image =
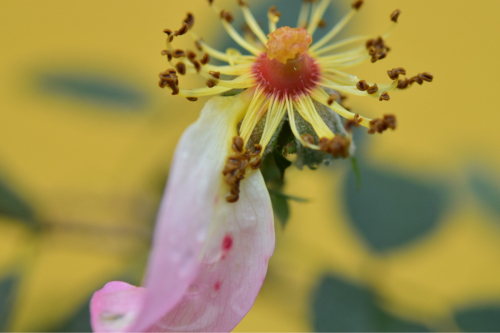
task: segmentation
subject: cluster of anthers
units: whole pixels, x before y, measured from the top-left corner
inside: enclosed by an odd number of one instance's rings
[[[160,74],[160,88],[168,87],[174,95],[179,95],[196,102],[198,97],[216,95],[235,89],[247,89],[253,96],[246,113],[240,122],[238,137],[233,138],[232,153],[228,158],[223,173],[232,193],[225,198],[230,202],[238,201],[239,185],[248,168],[259,169],[262,155],[286,113],[290,127],[297,140],[305,147],[325,152],[337,157],[347,157],[352,127],[365,126],[370,134],[396,128],[396,118],[392,115],[385,115],[381,118],[370,119],[349,111],[339,103],[341,94],[373,97],[383,101],[390,101],[389,91],[404,89],[415,83],[432,82],[433,76],[429,73],[422,73],[412,77],[400,79],[400,75],[406,75],[405,68],[395,68],[388,71],[389,78],[394,82],[387,84],[370,83],[341,70],[370,59],[374,62],[385,58],[390,49],[385,43],[398,21],[400,11],[396,10],[390,15],[391,25],[387,32],[375,38],[363,35],[351,37],[335,42],[330,42],[361,8],[364,1],[358,0],[351,5],[351,10],[320,39],[314,45],[312,36],[318,28],[326,25],[323,15],[332,0],[303,0],[297,28],[285,27],[276,28],[281,15],[273,5],[268,12],[269,24],[269,35],[265,34],[254,18],[245,1],[237,0],[246,22],[246,33],[242,35],[232,26],[233,17],[229,11],[220,9],[210,0],[209,4],[220,19],[223,26],[233,40],[250,54],[245,56],[235,49],[227,49],[225,53],[212,48],[193,32],[194,16],[189,13],[178,31],[164,30],[167,35],[167,48],[161,52],[173,67]],[[315,103],[323,104],[345,118],[346,136],[336,135],[325,123],[316,109]],[[179,89],[179,76],[189,73],[197,73],[206,79],[206,87],[194,89]],[[195,51],[175,49],[171,45],[174,39],[187,33],[194,37]],[[265,126],[258,145],[251,147],[250,138],[256,126],[265,115]],[[316,133],[300,133],[296,123],[297,115],[309,123]],[[218,66],[210,64],[210,57],[224,61],[228,65]],[[334,52],[343,47],[342,52]]]

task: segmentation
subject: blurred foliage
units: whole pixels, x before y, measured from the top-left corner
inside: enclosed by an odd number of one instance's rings
[[[470,174],[470,183],[472,188],[474,192],[480,200],[484,205],[498,216],[500,222],[500,187],[496,183],[496,176],[490,173],[480,172],[476,170]]]
[[[6,332],[8,331],[10,316],[12,314],[13,306],[15,299],[17,288],[17,278],[14,276],[8,276],[10,277],[5,277],[0,280],[0,332]]]
[[[462,331],[469,332],[500,332],[500,304],[494,304],[490,305],[486,305],[462,309],[457,312],[455,316],[457,324]]]
[[[381,298],[409,304],[408,318],[419,319],[422,311],[433,319],[446,316],[459,304],[466,304],[453,315],[458,327],[464,331],[500,331],[498,305],[472,306],[483,299],[500,300],[498,229],[490,228],[482,208],[499,214],[500,201],[497,173],[474,172],[469,181],[483,208],[470,203],[455,205],[449,214],[445,184],[461,180],[464,166],[478,159],[498,170],[498,154],[491,153],[499,113],[495,109],[495,84],[498,72],[495,45],[484,31],[498,31],[498,1],[484,1],[471,8],[469,1],[429,1],[366,3],[357,25],[361,34],[379,34],[387,28],[389,12],[401,5],[404,15],[389,43],[393,50],[386,61],[356,69],[352,72],[369,80],[387,79],[385,70],[402,64],[412,73],[423,70],[436,71],[436,82],[390,96],[392,102],[380,104],[356,99],[352,110],[374,118],[386,113],[397,113],[402,126],[395,132],[372,136],[358,147],[360,186],[356,186],[356,170],[346,175],[341,167],[332,172],[304,170],[298,177],[281,145],[266,157],[262,167],[278,221],[288,228],[278,236],[276,254],[269,262],[276,288],[264,288],[254,307],[238,329],[243,331],[270,330],[307,331],[411,331],[427,329],[382,307]],[[166,65],[159,52],[164,46],[163,29],[180,23],[188,9],[196,15],[196,30],[215,46],[233,46],[211,13],[205,15],[204,1],[200,0],[201,10],[186,2],[170,3],[160,0],[147,5],[129,1],[101,1],[73,2],[50,0],[28,5],[6,1],[1,21],[8,33],[2,58],[2,112],[0,151],[2,158],[22,184],[19,188],[5,178],[0,179],[1,268],[9,273],[12,262],[22,263],[27,251],[36,252],[18,286],[18,278],[10,275],[0,281],[0,329],[35,330],[89,331],[88,302],[92,292],[127,269],[141,276],[146,260],[133,260],[138,251],[134,241],[149,244],[149,233],[140,230],[152,220],[152,214],[123,218],[128,202],[122,195],[160,195],[165,182],[165,171],[179,135],[196,116],[202,105],[174,98],[156,88],[156,75]],[[301,1],[279,0],[250,3],[259,22],[264,24],[270,4],[276,4],[282,13],[280,25],[294,26]],[[39,214],[50,226],[37,236],[37,249],[20,229],[23,223],[34,224]],[[381,271],[386,285],[377,288],[368,283],[374,273],[363,268],[371,258],[391,267]],[[346,12],[350,3],[338,2],[327,12],[326,29],[320,29],[314,39],[323,35]],[[102,207],[80,200],[89,196],[103,199],[95,193],[113,198]],[[463,90],[475,98],[456,99],[456,87],[448,82],[461,82]],[[25,188],[42,201],[36,213],[24,193]],[[283,190],[313,199],[307,204],[295,205],[305,199],[285,194]],[[340,272],[344,278],[323,275],[327,268]],[[74,197],[62,201],[53,193],[75,193]],[[83,205],[75,212],[66,206],[72,200]],[[42,68],[37,74],[26,77],[26,68]],[[241,14],[234,10],[236,28],[241,27]],[[450,57],[450,49],[461,50],[460,57]],[[285,188],[283,180],[285,172],[291,176]],[[124,151],[130,152],[131,159],[122,159]],[[225,2],[235,10],[235,0]],[[470,110],[479,110],[471,121]],[[427,45],[423,52],[414,45]],[[432,290],[443,292],[441,299]],[[182,77],[183,85],[192,79]],[[413,284],[423,286],[414,291]]]
[[[11,186],[6,183],[4,179],[0,178],[0,215],[4,215],[18,219],[18,220],[29,224],[33,226],[36,222],[35,221],[35,215],[33,209],[22,196],[15,191]]]
[[[321,281],[319,286],[313,294],[312,307],[313,324],[315,331],[320,332],[426,332],[429,330],[421,325],[409,322],[401,318],[396,317],[382,309],[378,304],[376,295],[370,290],[334,276],[325,276]]]
[[[36,81],[40,89],[46,94],[59,98],[65,97],[74,99],[74,102],[83,102],[103,104],[107,107],[100,110],[115,111],[142,111],[146,109],[148,102],[148,96],[134,84],[127,84],[111,76],[92,74],[84,72],[60,72],[56,71],[43,73],[38,76]]]
[[[52,332],[93,332],[90,323],[90,299],[83,303],[81,307],[71,316],[67,319],[60,325],[50,330]]]
[[[445,208],[445,198],[442,187],[438,184],[424,184],[394,173],[373,168],[368,164],[364,164],[359,168],[363,181],[362,186],[358,186],[359,182],[356,172],[350,172],[344,186],[346,206],[353,223],[357,230],[372,248],[377,251],[387,251],[403,246],[428,234],[436,227]]]

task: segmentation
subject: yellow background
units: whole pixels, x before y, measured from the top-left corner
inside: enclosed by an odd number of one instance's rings
[[[227,37],[216,19],[201,0],[110,1],[92,0],[81,1],[47,0],[42,1],[2,1],[0,24],[3,32],[0,71],[0,174],[34,206],[43,230],[37,235],[12,219],[0,218],[0,277],[13,272],[24,273],[10,329],[24,331],[49,329],[76,311],[91,293],[108,281],[130,273],[140,277],[149,242],[151,219],[155,212],[159,182],[166,175],[175,144],[184,129],[196,119],[204,101],[192,103],[157,88],[157,74],[168,66],[159,53],[164,44],[163,28],[177,27],[188,10],[197,15],[195,28],[208,42]],[[435,181],[444,179],[453,185],[454,205],[443,217],[443,222],[431,235],[407,247],[382,256],[372,253],[349,224],[339,188],[347,169],[342,167],[335,172],[290,170],[286,193],[313,199],[308,203],[292,203],[292,217],[284,232],[277,226],[277,248],[270,265],[270,274],[251,312],[236,329],[240,331],[310,331],[310,294],[325,271],[367,283],[375,279],[390,312],[426,323],[435,330],[455,330],[450,311],[464,304],[500,299],[500,226],[496,217],[467,191],[466,173],[472,165],[480,165],[497,177],[490,180],[498,186],[500,132],[495,128],[500,121],[497,102],[500,74],[498,41],[500,2],[496,0],[468,1],[388,1],[367,3],[353,23],[354,31],[377,35],[387,27],[389,13],[396,8],[402,9],[399,25],[388,43],[393,49],[386,60],[352,69],[353,74],[375,81],[387,80],[385,70],[403,65],[410,74],[429,70],[436,77],[433,83],[394,93],[390,102],[351,98],[348,105],[372,118],[384,113],[398,114],[399,130],[375,137],[368,145],[370,160],[379,167],[404,173],[418,180]],[[123,112],[112,105],[101,105],[43,92],[36,84],[39,75],[54,69],[64,72],[103,75],[139,88],[149,101],[142,110]],[[270,1],[254,1],[251,6],[270,6]],[[234,9],[233,1],[219,1]],[[182,82],[200,83],[195,77]]]

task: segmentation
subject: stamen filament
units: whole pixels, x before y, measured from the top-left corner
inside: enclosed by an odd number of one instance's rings
[[[229,87],[233,89],[242,89],[249,88],[255,86],[255,81],[253,78],[253,74],[250,73],[245,75],[242,75],[232,80],[222,80],[214,78],[212,75],[202,72],[204,73],[200,73],[202,76],[208,79],[213,81],[218,86]]]
[[[311,6],[310,2],[303,0],[302,3],[301,9],[299,15],[297,26],[298,27],[306,28],[307,27],[309,12]]]
[[[315,57],[317,58],[321,61],[328,62],[326,61],[334,60],[338,60],[344,58],[353,57],[357,55],[365,55],[366,53],[366,47],[362,46],[358,47],[350,50],[338,53],[337,53],[333,55],[321,57]]]
[[[349,13],[343,18],[322,38],[316,43],[315,44],[311,46],[310,51],[313,52],[320,48],[328,42],[340,32],[352,18],[356,13],[358,9],[352,8]]]
[[[198,97],[215,95],[228,91],[232,89],[231,87],[215,86],[217,87],[210,88],[206,87],[193,89],[180,89],[179,92],[179,96],[186,97]]]
[[[338,102],[334,101],[332,105],[329,105],[328,102],[329,97],[327,93],[323,89],[318,87],[311,92],[311,97],[318,102],[330,108],[336,112],[341,116],[349,120],[355,119],[356,114],[349,111],[340,105]],[[358,115],[358,117],[363,120],[359,124],[367,128],[370,128],[369,121],[370,123],[371,119],[364,117]]]
[[[268,40],[265,34],[261,28],[256,21],[252,13],[249,8],[245,5],[240,6],[244,16],[246,22],[252,31],[257,37],[261,42],[264,45],[266,45]]]
[[[224,20],[222,20],[222,23],[227,32],[235,41],[237,43],[242,47],[248,51],[256,56],[258,56],[262,51],[252,45],[243,38],[233,27],[233,26]]]
[[[329,67],[325,67],[327,68],[323,68],[320,70],[324,73],[331,73],[336,75],[334,76],[336,79],[331,81],[341,81],[338,78],[339,76],[343,78],[342,82],[347,82],[349,85],[349,83],[354,84],[359,81],[359,78],[355,75],[349,74],[339,70]]]
[[[278,23],[280,18],[279,13],[276,13],[276,7],[271,7],[271,8],[268,13],[269,31],[271,33],[273,33],[277,28],[277,23]]]
[[[249,141],[248,140],[255,127],[263,114],[262,110],[265,106],[264,113],[267,109],[267,106],[269,102],[267,95],[264,94],[264,90],[259,86],[256,90],[249,107],[247,112],[242,122],[240,129],[240,135],[243,139],[245,143]]]
[[[295,118],[295,113],[291,98],[286,98],[286,104],[288,115],[290,127],[292,131],[292,132],[298,141],[305,147],[316,150],[319,150],[319,146],[314,144],[312,144],[304,140],[300,134],[296,125]]]
[[[261,155],[273,136],[283,117],[286,110],[285,106],[285,102],[281,100],[280,101],[278,97],[274,97],[267,113],[265,126],[260,141],[262,148]]]
[[[349,44],[367,40],[371,37],[367,36],[355,36],[353,37],[347,38],[335,43],[334,43],[322,48],[315,52],[310,52],[311,56],[315,57],[320,55],[331,51]]]
[[[207,72],[212,71],[217,71],[221,73],[221,74],[230,75],[242,75],[246,74],[251,70],[252,66],[252,64],[245,64],[232,66],[230,65],[223,66],[219,66],[207,64],[202,67],[202,69],[206,69]]]
[[[311,109],[308,100],[310,100],[310,96],[302,96],[296,99],[293,103],[299,114],[309,123],[310,123],[313,128],[319,137],[326,137],[330,138],[334,137],[334,133],[330,130],[319,116],[315,108]]]
[[[333,89],[337,91],[359,96],[367,96],[379,98],[381,94],[392,91],[396,89],[398,85],[398,80],[395,80],[392,84],[388,85],[386,84],[382,84],[378,85],[378,90],[375,94],[370,94],[365,91],[361,91],[355,86],[349,86],[337,84],[328,80],[324,79],[317,83],[320,86]],[[371,86],[374,84],[368,84]]]
[[[326,10],[329,5],[331,0],[321,0],[321,2],[315,9],[311,17],[311,21],[309,25],[307,30],[310,35],[313,35],[317,28]]]
[[[195,33],[191,32],[191,35],[195,41],[197,41],[206,53],[207,53],[212,57],[216,59],[224,61],[229,63],[230,62],[230,58],[227,53],[222,52],[217,50],[213,48],[196,35]],[[236,63],[248,63],[252,62],[253,63],[255,61],[256,57],[252,56],[245,56],[241,55],[236,59],[232,60]]]

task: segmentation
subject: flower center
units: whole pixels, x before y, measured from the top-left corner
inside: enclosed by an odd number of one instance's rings
[[[253,68],[253,72],[258,83],[265,89],[268,94],[276,94],[282,96],[297,95],[301,95],[314,88],[320,77],[320,70],[315,60],[307,54],[308,47],[312,42],[312,37],[304,28],[297,28],[283,27],[278,29],[269,35],[269,41],[267,44],[268,51],[259,56]]]

